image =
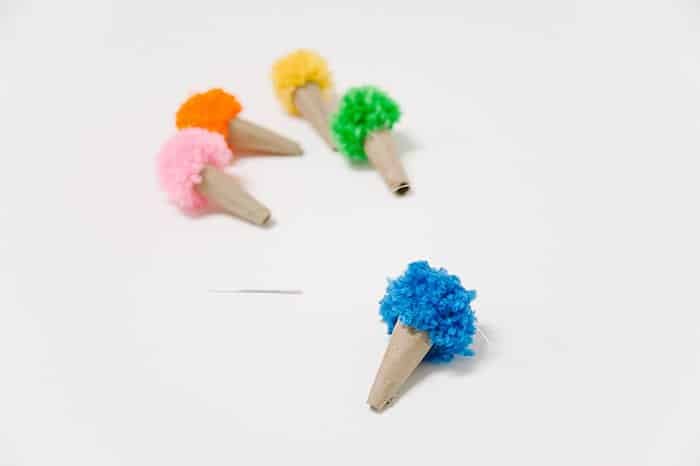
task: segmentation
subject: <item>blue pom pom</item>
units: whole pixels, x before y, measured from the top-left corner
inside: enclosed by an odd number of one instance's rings
[[[469,349],[476,331],[476,317],[470,306],[471,301],[476,297],[476,291],[464,289],[458,277],[450,274],[444,269],[434,269],[425,261],[418,261],[410,264],[402,276],[389,282],[385,296],[380,302],[380,315],[387,325],[390,335],[398,319],[407,326],[427,332],[433,345],[424,359],[437,362],[448,362],[456,355],[472,356],[473,352]]]

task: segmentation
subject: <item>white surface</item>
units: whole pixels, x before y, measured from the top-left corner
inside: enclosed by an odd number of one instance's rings
[[[0,462],[1,466],[86,465],[428,464],[647,465],[700,465],[700,350],[698,176],[700,149],[700,6],[695,1],[433,1],[419,7],[403,2],[360,2],[340,7],[326,1],[68,2],[3,0],[0,23],[0,151],[4,160],[0,195]],[[245,158],[234,167],[252,192],[271,207],[277,224],[265,230],[219,215],[191,220],[166,203],[154,180],[153,155],[173,130],[173,112],[189,92],[224,85],[244,101],[246,116],[300,140],[308,152],[301,158]],[[398,275],[410,260],[421,258],[447,268],[480,294],[474,305],[491,343],[476,359],[420,368],[401,400],[382,416],[371,413],[364,403],[388,337],[376,314],[387,276]],[[369,82],[385,88],[403,105],[404,119],[397,130],[415,192],[408,198],[393,198],[372,170],[352,170],[302,122],[285,116],[273,96],[267,73],[274,58],[297,47],[314,47],[329,59],[340,89]],[[208,288],[302,288],[302,296],[210,295]]]

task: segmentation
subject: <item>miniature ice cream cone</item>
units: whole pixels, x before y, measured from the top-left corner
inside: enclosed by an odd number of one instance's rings
[[[334,143],[330,133],[329,122],[330,116],[329,109],[329,93],[332,87],[331,75],[325,60],[316,53],[308,50],[298,50],[280,59],[273,65],[272,74],[273,82],[277,96],[285,109],[292,115],[299,116],[308,121],[325,142],[333,149],[335,149]]]
[[[476,292],[464,289],[456,276],[450,275],[443,269],[433,269],[424,261],[411,263],[404,275],[390,282],[385,296],[381,302],[380,313],[392,335],[369,394],[368,403],[373,410],[382,411],[397,397],[403,385],[423,360],[448,362],[457,354],[467,356],[473,354],[469,348],[476,330],[476,318],[470,306]]]
[[[241,188],[237,180],[223,171],[224,167],[229,164],[233,154],[220,134],[198,128],[188,128],[179,131],[165,143],[158,156],[158,172],[161,184],[172,202],[185,211],[193,213],[203,210],[211,202],[228,213],[258,225],[264,225],[270,218],[270,210]]]
[[[299,144],[273,131],[238,116],[243,107],[235,97],[221,89],[210,89],[209,91],[192,96],[180,106],[176,116],[176,126],[180,129],[192,127],[197,127],[216,132],[225,137],[230,147],[234,148],[237,152],[278,155],[299,155],[304,152]]]
[[[380,174],[391,191],[401,196],[410,190],[410,184],[402,164],[398,157],[391,130],[400,117],[400,110],[396,102],[376,88],[367,86],[351,89],[342,98],[332,119],[331,128],[339,150],[355,163],[364,163],[368,161]]]
[[[394,140],[390,131],[386,130],[379,130],[370,133],[365,139],[364,148],[368,159],[372,165],[380,174],[391,191],[399,194],[403,194],[409,190],[410,186],[406,172],[398,157]]]

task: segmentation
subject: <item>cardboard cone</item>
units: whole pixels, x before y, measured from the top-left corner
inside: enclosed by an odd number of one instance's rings
[[[228,141],[234,148],[243,152],[248,152],[281,155],[300,155],[304,152],[299,144],[270,130],[241,118],[239,117],[233,119],[229,122]]]
[[[371,163],[381,175],[392,192],[402,195],[406,193],[410,190],[410,186],[406,172],[398,157],[392,135],[389,130],[374,131],[366,137],[364,145],[365,151]]]
[[[325,102],[325,108],[329,123],[333,114],[337,112],[339,106],[340,98],[336,91],[332,90],[329,97]]]
[[[263,225],[269,220],[271,215],[269,209],[263,205],[241,188],[237,181],[232,177],[215,167],[207,166],[201,172],[202,182],[196,187],[200,193],[223,209],[232,214],[257,225]]]
[[[310,123],[331,149],[335,150],[335,145],[330,133],[330,116],[328,107],[322,96],[322,92],[318,85],[313,83],[309,83],[296,89],[293,96],[294,102],[302,117]]]
[[[370,407],[377,411],[381,411],[391,403],[398,393],[401,387],[427,354],[432,345],[427,333],[407,326],[397,321],[392,334],[387,348],[371,389],[368,400]]]

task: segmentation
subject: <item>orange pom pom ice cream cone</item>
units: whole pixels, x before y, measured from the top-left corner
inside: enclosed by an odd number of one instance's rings
[[[217,88],[193,95],[182,104],[176,114],[176,125],[178,129],[196,127],[219,133],[225,138],[230,147],[236,150],[236,152],[279,155],[299,155],[304,152],[299,144],[271,130],[239,117],[242,107],[236,97],[221,89]]]

